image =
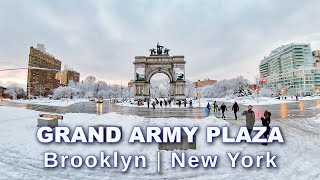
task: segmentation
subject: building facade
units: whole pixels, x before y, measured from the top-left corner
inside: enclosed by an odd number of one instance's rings
[[[267,82],[266,85],[270,88],[275,91],[282,92],[286,93],[281,95],[310,95],[314,94],[315,90],[316,83],[315,79],[317,76],[317,70],[314,65],[314,59],[311,50],[310,44],[293,44],[284,45],[272,51],[269,56],[265,57],[261,62],[259,66],[260,76],[268,81]]]
[[[193,82],[193,85],[196,87],[202,87],[210,85],[212,85],[218,81],[216,80],[206,79],[204,80],[199,80],[195,82]]]
[[[56,75],[61,69],[61,61],[60,61],[50,54],[45,51],[44,45],[40,44],[41,45],[38,44],[37,48],[30,47],[30,50],[28,66],[27,89],[27,93],[29,97],[32,96],[46,96],[53,93],[51,91],[59,86],[59,80],[56,79]]]
[[[316,50],[312,52],[312,53],[314,60],[314,65],[316,68],[320,68],[320,50]]]
[[[80,73],[76,71],[67,69],[65,71],[64,69],[61,73],[61,85],[66,86],[68,85],[70,81],[77,82],[79,82],[80,78]]]

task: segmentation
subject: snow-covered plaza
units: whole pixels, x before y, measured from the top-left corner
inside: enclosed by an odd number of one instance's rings
[[[227,126],[231,129],[230,136],[235,136],[241,126],[245,126],[245,119],[241,118],[237,121],[231,119],[225,120],[219,119],[212,115],[203,119],[177,118],[149,118],[111,113],[101,115],[80,113],[69,113],[63,114],[63,120],[59,120],[59,126],[66,126],[72,129],[77,126],[87,127],[102,124],[122,127],[122,142],[112,144],[102,143],[87,144],[83,143],[70,144],[64,143],[56,143],[42,144],[37,139],[37,118],[41,112],[13,107],[0,106],[0,149],[1,153],[0,162],[0,179],[119,179],[131,179],[142,178],[149,179],[153,178],[184,179],[220,179],[224,178],[235,179],[320,179],[320,162],[318,156],[320,152],[320,116],[308,119],[273,119],[270,126],[279,126],[286,142],[282,144],[276,142],[267,146],[247,143],[235,144],[225,144],[221,142],[221,138],[216,139],[213,144],[207,143],[205,131],[207,126]],[[147,126],[189,126],[187,127],[198,126],[199,130],[196,137],[196,150],[180,150],[172,151],[160,150],[162,158],[160,174],[156,170],[157,164],[156,157],[158,149],[158,143],[145,144],[139,143],[128,143],[129,136],[134,126],[139,126],[143,129]],[[147,156],[147,168],[133,168],[133,164],[126,173],[121,172],[122,166],[119,162],[118,168],[90,168],[86,167],[76,168],[71,168],[70,163],[66,163],[66,168],[59,167],[55,168],[44,168],[44,152],[54,152],[60,155],[80,155],[84,157],[91,155],[99,156],[101,151],[111,155],[115,151],[125,156],[136,154]],[[171,152],[180,153],[184,152],[188,155],[219,155],[218,163],[215,168],[189,168],[171,167]],[[241,152],[240,157],[247,155],[254,157],[258,155],[264,155],[268,152],[277,156],[276,160],[277,168],[266,168],[263,159],[260,168],[255,167],[247,168],[242,167],[239,160],[236,168],[232,168],[230,159],[226,155],[227,151],[233,153]],[[260,126],[261,122],[257,118],[255,126]]]

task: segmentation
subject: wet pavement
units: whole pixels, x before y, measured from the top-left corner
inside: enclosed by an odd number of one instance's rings
[[[265,110],[269,110],[272,114],[272,118],[275,119],[289,119],[306,118],[310,118],[314,117],[318,114],[320,113],[320,100],[301,100],[303,101],[299,101],[291,103],[287,103],[268,105],[254,105],[253,107],[257,118],[259,118],[263,115]],[[242,105],[238,105],[240,106],[240,112],[241,112],[247,108],[247,106]],[[231,111],[232,104],[230,103],[225,103],[230,111]],[[234,117],[233,112],[226,112]],[[319,106],[319,109],[314,107]]]
[[[99,114],[103,114],[107,113],[114,112],[125,115],[136,115],[148,118],[170,118],[168,117],[187,118],[200,119],[206,117],[206,115],[203,108],[193,107],[195,108],[162,108],[150,109],[142,107],[126,107],[118,106],[107,101],[99,104],[95,102],[84,102],[71,105],[67,107],[59,107],[40,105],[33,105],[2,101],[0,105],[17,107],[46,112],[50,112],[62,114],[67,113],[82,113]],[[261,117],[266,109],[271,112],[273,119],[287,119],[306,118],[310,118],[315,116],[320,113],[320,108],[316,109],[315,106],[320,106],[320,100],[310,100],[306,101],[300,101],[292,103],[287,103],[271,105],[255,105],[254,110],[256,113],[257,118]],[[233,117],[233,112],[231,112],[232,103],[224,103],[228,106],[227,116]],[[240,112],[246,109],[246,106],[240,105]],[[219,117],[220,113],[215,115]]]

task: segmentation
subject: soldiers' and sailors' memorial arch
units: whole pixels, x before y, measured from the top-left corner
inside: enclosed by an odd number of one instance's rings
[[[176,100],[185,99],[185,67],[186,61],[184,60],[184,56],[169,56],[169,49],[165,48],[158,43],[156,49],[154,48],[150,49],[150,56],[136,56],[134,63],[134,87],[135,91],[134,98],[136,100],[148,100],[150,97],[150,81],[153,75],[160,73],[167,75],[170,81],[170,98]]]

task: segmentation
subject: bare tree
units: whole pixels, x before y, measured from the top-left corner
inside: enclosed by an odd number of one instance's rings
[[[96,81],[96,77],[92,76],[88,76],[85,80],[87,82],[91,83],[95,83]]]

